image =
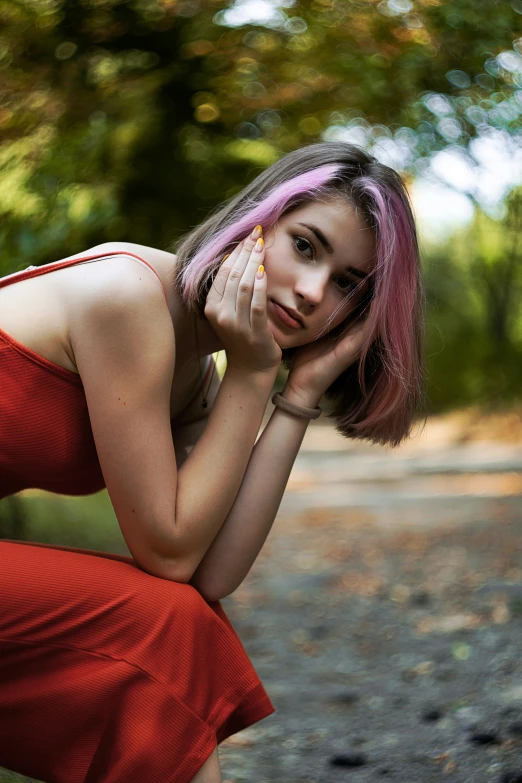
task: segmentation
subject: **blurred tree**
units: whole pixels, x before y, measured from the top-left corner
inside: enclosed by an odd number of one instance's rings
[[[455,405],[478,403],[494,407],[519,398],[522,384],[522,245],[520,240],[522,229],[522,189],[517,189],[507,200],[505,217],[498,222],[477,209],[473,223],[467,230],[452,238],[445,247],[438,248],[427,254],[425,271],[430,305],[428,324],[428,357],[430,372],[430,400],[433,410],[443,410]]]
[[[521,0],[440,1],[384,0],[285,0],[265,6],[273,12],[262,22],[247,22],[241,5],[214,0],[139,0],[130,3],[117,0],[6,0],[0,6],[0,165],[2,173],[0,212],[6,219],[1,230],[0,275],[34,262],[44,263],[108,239],[124,239],[163,247],[203,219],[211,207],[231,195],[284,152],[327,135],[357,129],[359,142],[401,152],[396,164],[413,172],[421,170],[431,152],[448,144],[466,145],[472,136],[493,128],[516,131],[522,109],[522,61],[518,37]]]

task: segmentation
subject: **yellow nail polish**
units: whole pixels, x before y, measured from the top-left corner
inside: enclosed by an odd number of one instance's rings
[[[262,265],[259,265],[256,275],[256,276],[258,279],[262,279],[264,274],[264,265],[260,264]]]
[[[261,252],[264,246],[264,242],[263,238],[259,238],[256,243],[254,249],[257,252]]]
[[[252,233],[252,238],[255,239],[256,239],[261,236],[263,230],[261,225],[257,225],[254,229]]]
[[[228,254],[223,258],[222,263],[231,255],[229,254]]]

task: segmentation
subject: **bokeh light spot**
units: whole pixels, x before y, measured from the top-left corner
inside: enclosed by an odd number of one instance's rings
[[[215,121],[220,115],[220,111],[216,106],[211,104],[206,103],[201,105],[196,109],[195,113],[195,117],[198,122],[207,123]]]
[[[457,87],[462,89],[466,88],[470,86],[471,81],[469,77],[464,71],[458,70],[452,70],[446,73],[447,80],[453,85]]]
[[[314,116],[307,116],[299,121],[299,127],[301,131],[308,135],[315,135],[319,133],[321,129],[321,124],[318,119]]]
[[[66,41],[61,43],[56,47],[55,51],[55,55],[56,59],[61,60],[66,60],[71,58],[77,52],[78,46],[74,42]]]

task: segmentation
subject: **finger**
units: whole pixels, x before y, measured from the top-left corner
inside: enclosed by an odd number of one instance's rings
[[[363,319],[355,323],[352,329],[350,329],[347,338],[347,347],[350,346],[350,350],[354,352],[358,357],[371,334],[371,332],[373,327],[368,318]]]
[[[371,320],[368,316],[367,311],[361,314],[358,314],[343,333],[343,335],[349,334],[352,335],[357,334],[360,332],[364,332],[368,336],[370,333],[372,328],[371,324]]]
[[[267,325],[267,277],[262,264],[258,268],[255,273],[253,293],[251,303],[250,321],[252,330],[256,333],[260,333]]]
[[[245,238],[236,244],[231,253],[226,255],[223,260],[220,268],[229,271],[233,267],[244,246]]]
[[[244,239],[232,250],[232,252],[225,257],[214,278],[212,286],[207,297],[207,302],[209,301],[213,303],[217,302],[221,302],[224,294],[227,280],[230,272],[244,244]]]
[[[253,248],[242,276],[238,289],[236,307],[239,322],[250,327],[251,323],[251,317],[252,299],[255,286],[255,277],[259,267],[264,261],[264,240],[259,238]]]
[[[361,342],[363,343],[370,337],[374,328],[374,324],[369,317],[366,317],[359,322],[360,329],[357,331],[357,335]]]
[[[228,276],[223,297],[223,305],[230,307],[234,311],[236,311],[237,298],[239,286],[245,269],[248,263],[252,251],[256,241],[251,234],[244,240],[243,246],[232,267]]]
[[[236,306],[237,294],[243,273],[248,261],[250,254],[255,243],[250,236],[244,239],[240,252],[236,257],[228,276],[222,303],[236,313]]]

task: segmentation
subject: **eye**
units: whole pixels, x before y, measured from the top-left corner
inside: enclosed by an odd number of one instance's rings
[[[334,281],[339,288],[343,291],[353,290],[357,288],[358,284],[348,277],[344,276],[335,276]]]
[[[312,251],[312,256],[306,256],[309,260],[313,260],[315,255],[314,248],[312,244],[307,240],[303,237],[295,235],[293,237],[295,246],[298,251],[301,255],[304,255],[304,250],[308,249]],[[298,243],[304,243],[305,247],[304,249],[298,247]]]

